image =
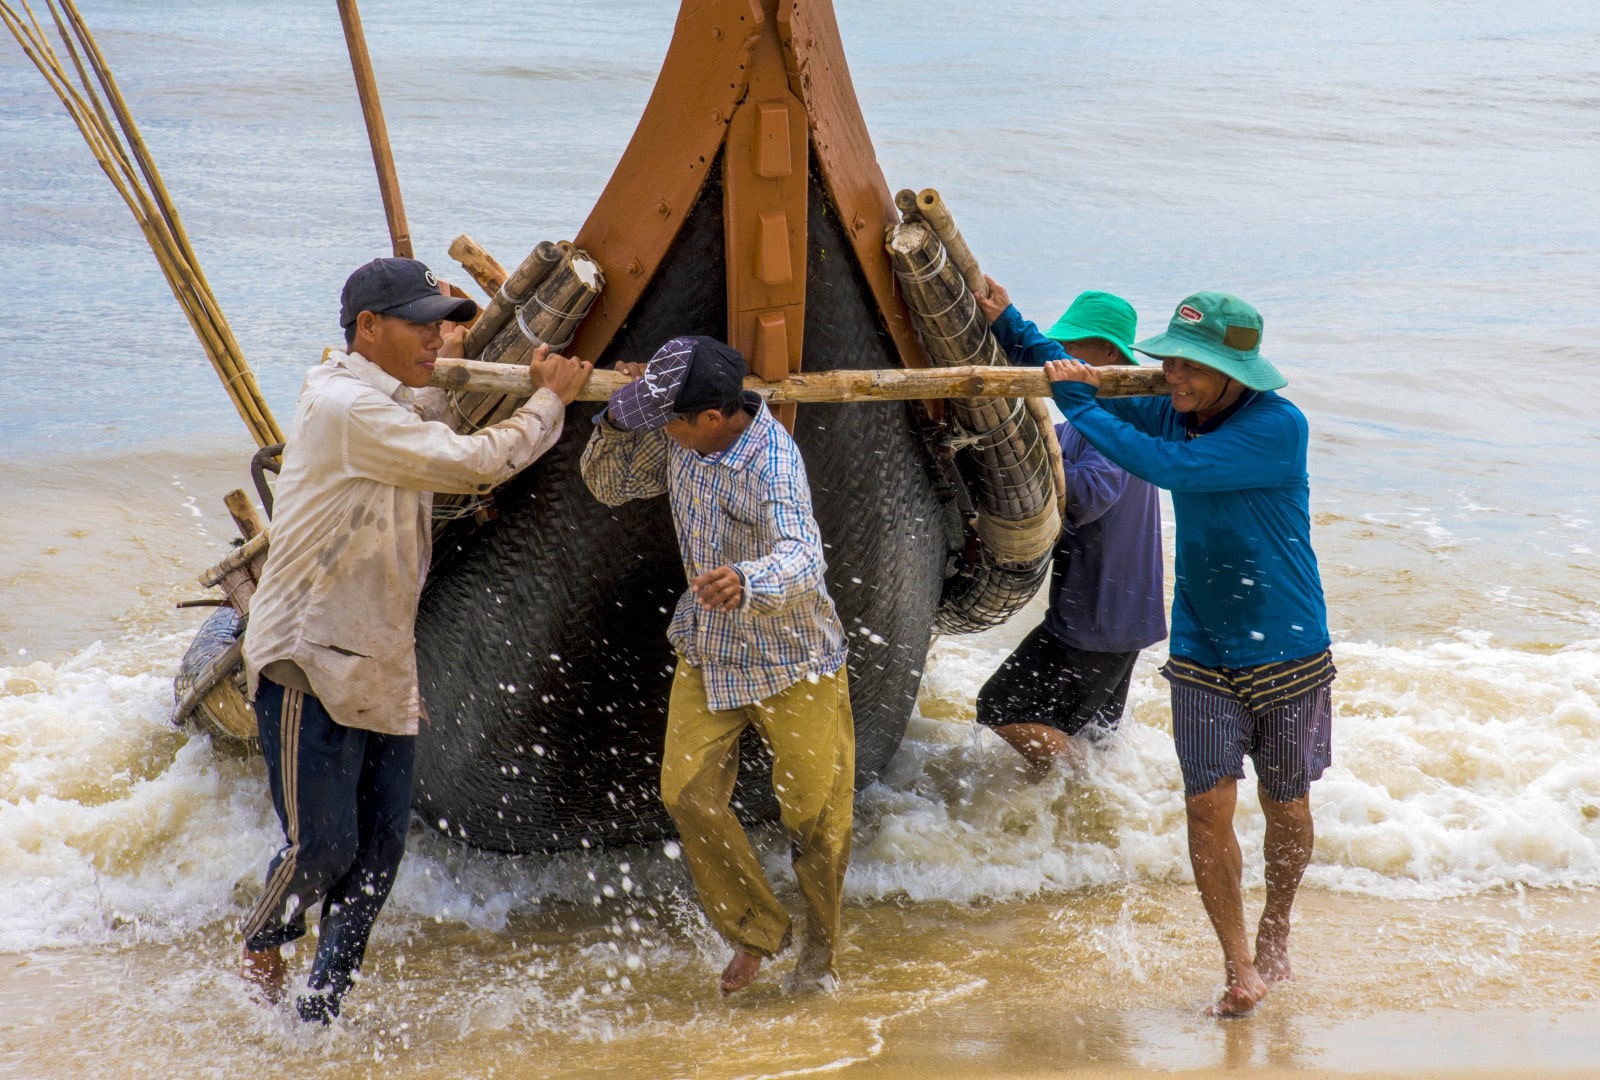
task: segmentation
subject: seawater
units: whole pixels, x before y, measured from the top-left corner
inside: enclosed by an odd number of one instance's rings
[[[1592,1010],[1600,859],[1600,440],[1593,421],[1600,265],[1600,14],[1591,5],[1391,4],[1178,5],[885,3],[838,6],[854,79],[889,187],[939,187],[986,268],[1042,324],[1084,287],[1122,292],[1154,333],[1186,292],[1219,287],[1253,300],[1267,316],[1265,344],[1311,423],[1313,510],[1339,665],[1334,767],[1313,791],[1318,837],[1297,927],[1299,983],[1274,997],[1263,1043],[1301,1046],[1297,1063],[1360,1067],[1322,1017],[1341,1010],[1487,1009],[1531,993],[1541,1008]],[[169,726],[171,674],[200,616],[172,610],[231,535],[219,495],[244,483],[249,446],[134,226],[38,76],[10,46],[0,48],[0,252],[10,314],[0,353],[0,854],[0,1067],[23,1075],[162,1071],[198,1059],[228,1074],[268,1051],[330,1076],[399,1067],[422,1073],[771,1073],[915,1059],[920,1045],[991,1061],[1078,1058],[1172,1069],[1240,1060],[1191,1016],[1217,982],[1214,941],[1192,894],[1158,646],[1141,661],[1123,730],[1082,777],[1026,782],[1005,747],[970,722],[975,691],[1039,612],[992,633],[937,644],[904,746],[883,778],[859,797],[846,992],[823,1006],[760,996],[729,1012],[705,992],[721,960],[670,845],[511,859],[457,847],[418,825],[358,998],[361,1023],[321,1044],[246,1003],[231,978],[232,933],[278,840],[258,763]],[[388,244],[333,5],[133,1],[86,7],[209,274],[274,410],[287,421],[301,373],[336,335],[337,292],[347,271]],[[631,134],[672,31],[673,3],[478,5],[443,28],[438,7],[402,0],[364,12],[419,257],[445,271],[449,238],[468,231],[504,261],[577,230]],[[1240,809],[1248,885],[1259,888],[1261,816],[1247,799]],[[1600,1061],[1600,1049],[1577,1038],[1544,1044],[1554,1065]],[[1096,1004],[1063,1029],[1027,1019],[1088,997]],[[788,880],[781,842],[761,838],[773,877]],[[94,1057],[83,1039],[129,1045],[123,1061]],[[979,1030],[1000,1016],[1021,1035],[1009,1044]],[[1395,959],[1386,982],[1366,977],[1374,955]]]

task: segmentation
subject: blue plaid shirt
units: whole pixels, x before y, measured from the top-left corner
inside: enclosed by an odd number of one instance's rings
[[[686,591],[679,599],[667,634],[678,653],[703,673],[710,708],[722,711],[758,702],[811,675],[822,676],[836,671],[846,659],[845,637],[824,581],[825,562],[803,462],[793,439],[756,397],[754,420],[728,449],[706,457],[681,448],[661,431],[622,431],[600,416],[582,458],[582,474],[591,492],[607,506],[668,493],[685,573],[690,579],[723,565],[732,565],[744,579],[742,607],[732,612],[706,611]]]

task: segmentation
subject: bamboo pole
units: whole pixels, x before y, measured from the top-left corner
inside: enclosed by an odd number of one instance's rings
[[[769,403],[812,403],[875,402],[948,398],[1047,398],[1052,388],[1041,368],[968,366],[949,368],[846,370],[796,373],[771,382],[752,376],[744,380],[747,389],[762,395]],[[534,392],[526,366],[440,358],[433,369],[430,385],[451,391],[505,395],[524,399]],[[1157,396],[1171,394],[1160,368],[1116,366],[1098,369],[1102,380],[1099,397]],[[605,401],[630,379],[613,369],[595,369],[578,395],[579,401]]]
[[[224,495],[224,504],[240,532],[243,539],[248,541],[266,531],[267,524],[261,517],[249,495],[242,489],[234,489]]]
[[[468,235],[460,234],[452,241],[447,252],[473,279],[485,293],[492,295],[503,286],[508,276],[506,270],[491,254]]]
[[[968,287],[977,295],[987,297],[989,290],[977,261],[956,225],[951,214],[936,189],[925,188],[916,196],[916,208],[943,244],[950,260],[960,272]]]
[[[464,350],[466,356],[476,358],[536,289],[562,261],[563,253],[558,245],[547,241],[541,241],[522,263],[492,292],[490,301],[473,325],[467,337]]]
[[[57,32],[71,58],[79,83],[74,85],[37,17],[23,0],[26,22],[11,4],[0,0],[0,17],[65,108],[103,172],[132,213],[172,291],[237,411],[260,446],[284,440],[215,296],[205,278],[173,202],[98,44],[71,0],[46,0]]]
[[[413,249],[374,72],[362,27],[356,0],[337,0],[338,7],[375,165],[379,187],[395,258],[413,258]]]

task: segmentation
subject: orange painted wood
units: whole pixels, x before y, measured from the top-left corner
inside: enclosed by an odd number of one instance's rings
[[[802,368],[809,190],[809,151],[805,105],[792,92],[782,40],[773,19],[779,0],[761,0],[766,15],[762,34],[749,60],[749,94],[736,112],[729,129],[723,167],[729,341],[750,358],[753,372],[764,378],[780,378]],[[792,429],[795,409],[791,405],[775,410],[779,420]]]
[[[761,313],[757,318],[756,333],[751,359],[752,370],[766,379],[781,378],[789,373],[790,354],[786,314],[780,310]],[[766,375],[769,370],[782,373],[777,375]]]
[[[793,174],[790,111],[785,101],[768,101],[757,104],[757,142],[755,171],[762,177],[775,178]]]
[[[905,367],[926,367],[929,363],[899,295],[884,244],[885,230],[898,222],[898,215],[878,163],[851,79],[831,0],[779,0],[775,20],[786,50],[791,88],[805,103],[815,157],[888,332]]]
[[[768,19],[757,0],[685,0],[657,82],[637,127],[612,176],[574,242],[601,265],[607,285],[568,351],[587,359],[599,358],[642,294],[694,204],[724,138],[736,105],[746,97],[748,82],[746,63]]]
[[[784,210],[768,210],[757,215],[754,269],[756,277],[765,284],[775,286],[789,284],[794,278],[797,252],[792,250],[788,217]]]

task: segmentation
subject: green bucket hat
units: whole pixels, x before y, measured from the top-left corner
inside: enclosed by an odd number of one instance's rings
[[[1085,291],[1080,294],[1046,334],[1048,338],[1062,343],[1090,338],[1102,339],[1112,344],[1130,364],[1139,364],[1132,351],[1137,321],[1135,310],[1127,301],[1115,295],[1100,291]]]
[[[1187,297],[1178,306],[1165,332],[1135,344],[1137,350],[1158,359],[1181,358],[1220,371],[1253,390],[1273,390],[1286,386],[1288,381],[1273,365],[1259,354],[1264,320],[1253,306],[1233,295],[1217,292],[1200,292]]]

